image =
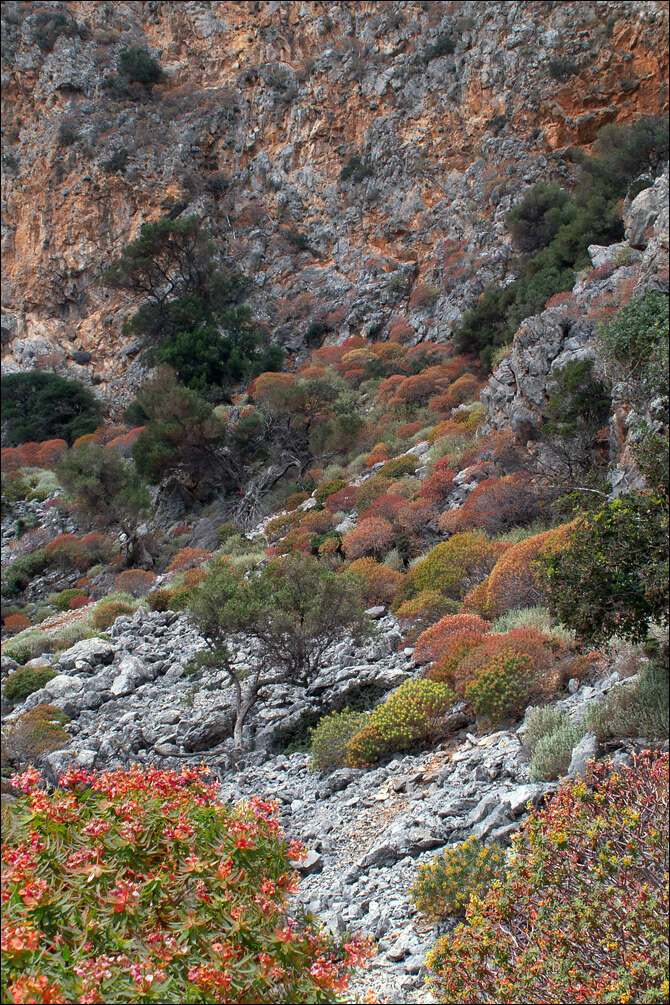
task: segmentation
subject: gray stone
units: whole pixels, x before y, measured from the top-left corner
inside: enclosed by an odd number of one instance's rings
[[[310,849],[307,853],[304,859],[297,863],[297,870],[303,875],[309,875],[318,873],[322,871],[324,866],[323,856],[313,849]]]
[[[182,743],[185,750],[193,752],[205,751],[220,744],[232,735],[234,717],[232,712],[223,711],[217,713],[203,722],[196,723],[182,736]]]
[[[57,664],[64,673],[75,668],[82,669],[79,664],[88,664],[92,667],[110,664],[114,658],[115,647],[105,640],[98,638],[93,638],[80,641],[60,655]]]
[[[372,619],[376,620],[382,617],[386,613],[386,608],[382,605],[376,605],[365,610],[365,614]]]
[[[588,732],[572,750],[570,764],[568,768],[568,776],[571,778],[577,778],[582,777],[586,774],[586,770],[588,763],[596,758],[598,750],[598,744],[595,732]]]
[[[628,243],[635,248],[644,248],[648,244],[645,234],[658,218],[664,199],[667,199],[668,179],[662,177],[651,187],[640,192],[633,201],[625,214],[625,232]]]

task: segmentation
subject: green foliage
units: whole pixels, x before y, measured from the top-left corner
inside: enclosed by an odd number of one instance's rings
[[[668,818],[667,809],[668,755],[645,754],[631,766],[594,764],[584,781],[564,783],[547,807],[533,813],[519,836],[513,838],[513,854],[507,871],[483,896],[473,896],[467,909],[465,923],[440,939],[427,959],[431,990],[440,1003],[492,1002],[539,1003],[549,1000],[562,1003],[661,1002],[667,992]]]
[[[587,245],[612,243],[622,238],[622,225],[617,204],[626,194],[629,184],[645,170],[658,173],[668,156],[668,126],[663,119],[643,119],[631,126],[607,126],[600,132],[593,156],[574,154],[582,169],[573,199],[561,193],[557,186],[541,182],[526,194],[521,204],[508,213],[508,224],[522,252],[531,255],[520,263],[520,278],[505,286],[488,286],[475,307],[468,311],[455,335],[457,351],[478,353],[482,361],[490,367],[495,349],[510,342],[523,319],[540,312],[553,294],[572,288],[576,270],[589,264]]]
[[[250,284],[241,273],[225,271],[217,267],[214,248],[196,216],[174,221],[168,217],[142,226],[139,237],[130,243],[104,273],[104,282],[110,286],[145,295],[147,300],[137,313],[124,324],[124,330],[141,336],[157,362],[173,366],[181,382],[193,389],[221,397],[223,388],[264,371],[280,368],[283,356],[279,347],[264,345],[258,326],[253,323],[250,309],[239,302]]]
[[[71,443],[79,436],[93,431],[99,423],[101,411],[99,404],[88,390],[76,382],[62,378],[53,373],[41,371],[3,375],[1,382],[3,405],[3,422],[6,426],[8,441],[13,445],[29,441],[41,441],[53,438],[61,438]]]
[[[98,604],[92,614],[92,623],[95,629],[103,631],[111,627],[119,616],[132,614],[134,610],[132,603],[122,601],[105,599]]]
[[[124,173],[127,164],[128,154],[128,150],[125,148],[121,148],[114,152],[109,159],[103,162],[103,168],[105,172],[109,174],[114,173]]]
[[[314,728],[310,730],[310,740],[312,756],[312,766],[314,770],[326,771],[344,765],[346,761],[347,747],[348,742],[361,730],[368,718],[364,712],[356,711],[346,707],[343,711],[336,711],[322,718]]]
[[[121,73],[131,82],[139,83],[148,88],[161,80],[163,75],[161,68],[158,62],[150,56],[147,50],[140,48],[131,48],[121,52],[119,59],[119,68]]]
[[[427,63],[434,59],[442,57],[451,54],[455,51],[455,41],[449,32],[444,32],[439,35],[435,41],[427,46],[424,51],[423,60]]]
[[[124,461],[116,450],[89,443],[78,448],[66,451],[57,461],[56,470],[59,480],[66,490],[76,498],[79,505],[95,522],[103,526],[119,524],[134,539],[135,524],[140,514],[148,508],[149,498],[132,461]]]
[[[32,693],[44,687],[46,683],[56,675],[47,665],[42,667],[20,667],[12,673],[7,679],[4,686],[4,696],[10,702],[17,704],[25,700]]]
[[[18,634],[3,644],[3,655],[14,660],[20,664],[24,664],[48,651],[51,646],[50,636],[44,631],[29,629]]]
[[[414,474],[419,463],[418,458],[413,454],[401,456],[388,461],[379,469],[379,475],[388,478],[399,478],[407,474]]]
[[[580,520],[565,548],[539,559],[546,584],[549,612],[568,627],[574,629],[580,639],[594,644],[616,635],[634,641],[644,641],[652,622],[668,623],[668,496],[657,492],[632,492],[604,504],[593,514]]]
[[[549,74],[554,80],[565,81],[578,72],[578,67],[573,61],[566,57],[557,57],[549,60]]]
[[[635,389],[635,405],[640,394],[645,402],[657,395],[668,394],[669,340],[669,296],[651,289],[643,297],[634,299],[620,310],[616,316],[599,330],[599,341],[605,354],[614,365],[617,371],[631,380]]]
[[[409,571],[406,593],[411,594],[427,589],[436,590],[447,597],[461,601],[469,589],[487,576],[504,550],[506,546],[488,540],[484,534],[473,532],[454,534],[449,540],[440,543]],[[404,595],[399,599],[406,599]]]
[[[366,942],[346,934],[335,942],[309,915],[296,919],[288,901],[295,886],[294,861],[303,857],[302,845],[284,839],[273,804],[253,797],[233,808],[222,802],[205,769],[184,768],[182,772],[134,768],[99,774],[73,769],[63,777],[63,787],[50,792],[39,791],[37,770],[13,777],[23,794],[3,818],[3,848],[8,862],[2,876],[7,892],[3,923],[2,1001],[78,1002],[92,998],[107,1002],[226,1003],[292,1001],[333,1002],[346,987],[349,973],[370,953]]]
[[[590,707],[585,720],[589,729],[593,730],[601,741],[616,737],[644,736],[650,739],[663,739],[668,737],[669,706],[668,701],[668,654],[666,645],[650,665],[641,669],[637,682],[623,684],[615,688],[601,701]]]
[[[523,746],[529,756],[533,754],[540,740],[556,731],[566,720],[565,714],[556,706],[528,707],[524,720]]]
[[[334,478],[320,483],[318,487],[314,493],[314,497],[319,505],[323,506],[327,498],[331,495],[339,491],[348,484],[343,478]]]
[[[538,739],[530,761],[529,775],[532,782],[552,781],[566,775],[570,764],[572,751],[584,736],[586,729],[582,724],[563,717],[561,721],[556,728]]]
[[[489,663],[478,670],[474,679],[466,688],[465,697],[477,715],[496,723],[518,715],[527,705],[534,683],[530,672],[531,662],[527,655],[518,653],[511,649],[504,650],[493,657]]]
[[[525,253],[535,253],[548,245],[556,236],[562,225],[569,221],[574,216],[574,207],[568,193],[563,190],[555,183],[540,182],[528,190],[520,203],[507,214],[505,222],[519,250]]]
[[[566,449],[573,452],[591,454],[596,433],[608,422],[611,404],[609,391],[605,383],[593,375],[593,361],[589,359],[571,360],[561,369],[552,371],[549,398],[545,411],[546,418],[543,427],[543,435],[549,439],[557,438],[566,442]],[[589,462],[584,457],[583,466]]]
[[[463,915],[472,894],[485,895],[494,881],[502,875],[505,863],[505,853],[499,844],[484,845],[474,836],[449,848],[430,862],[419,867],[416,880],[411,892],[411,899],[418,911],[430,920],[439,920],[448,916]]]
[[[59,592],[49,598],[49,603],[61,612],[68,610],[69,603],[73,598],[81,595],[83,591],[79,588],[70,588]]]
[[[389,753],[406,750],[435,741],[444,733],[444,718],[455,702],[455,696],[446,684],[422,679],[411,679],[404,682],[382,705],[377,706],[368,718],[362,729],[347,744],[347,762],[355,766],[364,766],[373,764]]]
[[[15,560],[4,570],[2,590],[3,596],[14,596],[26,588],[34,577],[40,575],[47,567],[47,557],[44,549],[37,549],[36,551]]]

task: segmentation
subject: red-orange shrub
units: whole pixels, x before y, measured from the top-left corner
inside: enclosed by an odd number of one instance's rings
[[[409,439],[415,435],[424,427],[424,423],[417,421],[404,424],[397,429],[397,434],[400,438]]]
[[[321,510],[312,510],[307,512],[302,518],[299,527],[300,530],[307,531],[313,534],[325,534],[334,527],[335,523],[334,514],[327,509]]]
[[[378,443],[365,457],[367,467],[371,467],[376,464],[383,462],[389,459],[389,453],[385,443]]]
[[[434,464],[430,476],[423,481],[417,495],[423,500],[430,503],[436,503],[442,501],[449,493],[453,487],[453,480],[457,472],[451,468],[446,457],[438,459]]]
[[[420,498],[410,502],[405,502],[398,509],[395,515],[395,520],[398,526],[403,530],[409,533],[416,534],[424,530],[435,516],[435,510],[432,504],[423,498]]]
[[[424,590],[411,600],[404,601],[396,610],[396,615],[406,641],[412,645],[422,632],[448,614],[456,613],[458,609],[458,603],[445,597],[436,590]]]
[[[481,533],[469,532],[455,535],[448,540],[440,543],[427,554],[425,558],[415,565],[408,575],[408,584],[416,593],[426,589],[436,589],[446,596],[456,600],[461,599],[470,588],[485,577],[494,566],[498,558],[510,546],[505,543],[490,541]]]
[[[72,534],[60,534],[45,546],[45,555],[49,565],[54,565],[62,570],[71,569],[86,569],[90,563],[88,550],[83,544],[81,539]]]
[[[81,538],[81,543],[86,551],[90,564],[110,561],[114,556],[117,550],[113,541],[107,536],[98,532],[89,532]]]
[[[439,521],[440,528],[447,533],[454,533],[472,528],[478,528],[493,535],[515,526],[526,525],[538,517],[540,511],[537,493],[524,475],[517,473],[501,478],[491,477],[484,479],[471,492],[461,507],[443,513]]]
[[[67,442],[63,439],[57,438],[41,442],[38,454],[38,465],[41,467],[51,467],[60,456],[67,448]]]
[[[569,536],[574,524],[566,524],[557,528],[536,535],[509,547],[499,559],[488,577],[478,590],[466,597],[465,604],[469,609],[476,610],[485,617],[495,618],[515,609],[540,605],[545,601],[545,591],[534,565],[540,551],[561,547]]]
[[[325,504],[326,509],[333,514],[341,511],[346,512],[352,510],[356,504],[356,496],[357,490],[355,486],[348,485],[327,497]]]
[[[347,558],[354,559],[367,555],[382,557],[387,553],[393,542],[394,536],[391,524],[383,518],[373,517],[361,520],[355,528],[344,536],[342,546]]]
[[[128,593],[134,597],[139,597],[145,595],[151,588],[157,577],[152,572],[139,569],[126,569],[115,577],[115,589],[122,592]]]
[[[91,602],[89,597],[83,594],[79,594],[78,596],[72,597],[68,603],[68,610],[74,610],[79,609],[86,606]]]
[[[385,493],[375,498],[365,510],[361,512],[361,519],[375,518],[380,517],[389,521],[393,522],[397,513],[402,506],[406,504],[406,499],[398,494],[392,493]]]
[[[174,557],[167,568],[166,572],[181,571],[200,566],[211,559],[212,553],[206,550],[197,548],[185,547],[178,552]]]
[[[363,512],[375,499],[391,490],[393,486],[393,480],[377,474],[371,477],[358,486],[356,493],[356,506],[359,512]]]
[[[469,685],[474,681],[479,670],[488,664],[501,653],[509,651],[527,657],[534,699],[546,698],[553,694],[563,684],[566,670],[571,675],[573,660],[564,660],[570,649],[566,645],[534,628],[524,628],[486,636],[477,647],[464,656],[455,667],[448,682],[463,698]]]
[[[30,627],[31,623],[28,617],[18,613],[7,615],[3,622],[5,630],[10,634],[15,634]]]
[[[482,636],[489,630],[490,624],[478,616],[470,614],[457,614],[445,616],[421,634],[417,641],[414,656],[415,660],[420,663],[435,663],[441,661],[447,645],[451,643],[455,637],[461,638],[465,633]]]
[[[352,562],[345,567],[345,571],[359,576],[363,583],[363,596],[366,604],[390,604],[404,578],[402,573],[389,568],[369,557],[363,557]]]

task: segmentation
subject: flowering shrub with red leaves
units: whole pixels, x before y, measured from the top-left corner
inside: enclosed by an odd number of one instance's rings
[[[156,579],[156,575],[152,572],[139,569],[127,569],[115,576],[114,589],[129,594],[134,597],[144,596],[152,587]]]
[[[490,624],[478,616],[471,614],[455,614],[442,617],[438,622],[421,634],[417,641],[414,655],[415,661],[422,664],[427,663],[439,662],[442,658],[446,647],[455,635],[460,637],[463,632],[475,634],[482,636],[489,630]]]
[[[376,464],[384,462],[389,459],[389,454],[388,449],[384,443],[378,443],[373,448],[366,456],[365,461],[367,466],[371,467]]]
[[[483,896],[473,895],[466,911],[466,922],[439,940],[427,959],[431,987],[441,1003],[561,1003],[660,1002],[668,999],[668,755],[645,752],[636,757],[632,766],[593,763],[583,781],[565,781],[545,809],[532,813],[520,834],[513,837],[513,856],[505,876]]]
[[[527,477],[516,473],[501,478],[495,477],[486,478],[477,485],[458,509],[446,511],[439,520],[439,527],[448,534],[476,527],[492,535],[517,526],[527,525],[539,516],[539,503],[537,493],[528,483]]]
[[[77,1003],[120,1002],[258,1002],[295,1001],[330,1002],[347,988],[348,975],[370,952],[366,943],[353,939],[335,944],[310,921],[298,921],[289,915],[287,903],[297,884],[291,862],[303,856],[302,846],[285,840],[277,822],[277,805],[254,798],[232,809],[218,799],[216,782],[206,780],[203,769],[185,769],[181,772],[134,768],[99,774],[72,768],[61,780],[62,787],[50,794],[38,788],[39,773],[33,768],[11,780],[25,795],[8,812],[2,850],[3,954],[3,1002]]]
[[[383,557],[389,550],[393,542],[394,536],[392,527],[388,520],[380,517],[370,517],[360,521],[357,526],[343,537],[342,545],[346,558],[355,559],[367,554],[379,557]]]
[[[89,605],[91,601],[89,597],[83,594],[79,594],[71,598],[68,603],[68,610],[76,610]]]
[[[397,493],[389,492],[378,496],[360,513],[361,519],[376,518],[382,518],[387,520],[393,522],[400,508],[406,504],[407,500],[402,496]]]
[[[22,467],[29,467],[50,468],[67,448],[67,442],[62,439],[53,439],[39,442],[27,442],[18,447],[10,447],[2,448],[1,454],[2,469],[6,474],[17,470]]]
[[[341,511],[346,512],[351,510],[355,507],[356,501],[356,486],[348,485],[327,497],[325,501],[325,507],[332,513],[336,513]]]
[[[73,534],[59,534],[45,547],[45,555],[49,565],[54,565],[63,570],[70,569],[85,569],[90,565],[89,554],[81,539]]]

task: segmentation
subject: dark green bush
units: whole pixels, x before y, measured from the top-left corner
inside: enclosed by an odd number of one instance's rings
[[[24,701],[29,695],[45,686],[47,682],[56,676],[55,672],[48,666],[41,667],[21,667],[14,671],[7,679],[4,689],[5,698],[11,703],[16,704]]]
[[[148,88],[162,79],[163,74],[159,63],[151,57],[147,50],[140,48],[134,48],[122,51],[119,58],[119,68],[121,72],[129,81],[139,83]]]
[[[107,174],[116,173],[124,173],[126,167],[128,156],[128,150],[125,148],[121,148],[113,153],[109,159],[103,162],[103,168]]]
[[[578,72],[578,67],[573,61],[566,57],[553,58],[549,62],[549,73],[552,78],[556,80],[565,81]]]
[[[79,436],[93,431],[100,422],[101,407],[89,390],[74,381],[64,379],[51,372],[32,371],[28,373],[13,373],[2,377],[3,421],[6,427],[9,444],[14,445],[29,441],[41,441],[54,438],[62,438],[71,443]]]
[[[455,42],[451,35],[445,32],[439,35],[435,42],[427,46],[424,52],[424,60],[426,63],[434,59],[442,57],[453,53],[455,49]]]
[[[43,53],[51,52],[57,40],[61,36],[72,37],[78,34],[77,24],[73,17],[64,9],[55,4],[50,4],[35,13],[32,27],[33,38]]]
[[[359,155],[352,155],[342,169],[340,175],[340,179],[345,182],[351,178],[354,182],[359,182],[370,176],[374,173],[371,165],[363,161]]]
[[[599,331],[599,340],[607,357],[614,363],[618,371],[633,381],[642,397],[647,400],[655,395],[667,394],[669,357],[668,349],[669,303],[668,296],[656,290],[650,290],[643,297],[635,299],[623,307],[615,317]]]
[[[580,177],[573,197],[561,196],[556,186],[541,183],[526,193],[521,204],[508,213],[508,224],[522,252],[533,253],[519,264],[519,279],[505,286],[489,286],[475,306],[466,313],[454,337],[458,352],[478,353],[483,363],[490,366],[495,348],[509,343],[524,318],[539,313],[553,295],[571,288],[575,279],[575,271],[590,264],[587,249],[590,244],[609,244],[622,239],[623,229],[617,202],[626,195],[629,185],[642,173],[657,174],[668,156],[668,126],[664,120],[647,118],[629,126],[606,126],[599,134],[592,157],[576,151],[572,155],[580,165]]]
[[[5,569],[2,593],[6,596],[13,596],[25,589],[33,578],[43,572],[47,566],[47,559],[44,549],[39,549],[31,553],[15,560]]]

